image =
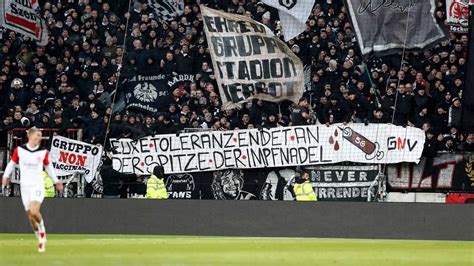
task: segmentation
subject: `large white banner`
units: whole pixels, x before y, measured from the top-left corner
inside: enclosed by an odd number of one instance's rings
[[[333,164],[346,161],[371,164],[409,162],[419,162],[425,141],[425,135],[423,131],[417,128],[396,126],[384,124],[373,124],[366,126],[362,124],[354,124],[346,125],[338,124],[329,127],[324,125],[285,127],[259,130],[255,129],[231,131],[215,131],[151,136],[137,140],[125,139],[111,139],[111,145],[114,153],[112,158],[114,169],[123,172],[150,173],[156,165],[163,165],[166,173],[179,173],[228,169],[242,169],[307,165]]]
[[[59,136],[54,136],[52,142],[50,153],[51,160],[54,168],[58,176],[66,175],[76,173],[83,173],[87,182],[91,182],[95,175],[101,162],[102,150],[102,146],[93,145]]]
[[[302,62],[290,49],[287,45],[274,35],[268,27],[247,17],[228,13],[201,6],[205,32],[209,46],[216,78],[222,99],[223,109],[239,108],[241,104],[255,98],[267,101],[278,102],[285,100],[296,102],[302,96],[304,87],[304,75]]]
[[[36,41],[37,41],[38,45],[47,45],[48,39],[47,27],[45,21],[41,19],[40,9],[38,0],[0,0],[0,26],[1,26],[27,36]]]

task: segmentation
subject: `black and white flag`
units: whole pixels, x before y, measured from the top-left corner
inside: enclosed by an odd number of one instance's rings
[[[434,0],[399,0],[395,1],[375,0],[346,0],[345,2],[363,56],[373,52],[380,54],[389,54],[398,52],[401,49],[423,49],[445,38],[445,34],[441,28],[436,22],[434,15],[436,6]]]
[[[282,28],[285,41],[287,41],[297,36],[306,29],[306,22],[312,10],[315,0],[262,0],[262,2],[269,6],[273,7],[279,10],[280,21],[282,25]]]
[[[161,21],[166,21],[175,19],[178,16],[182,15],[184,8],[184,4],[183,0],[148,0],[148,4],[154,12],[155,17],[159,19]]]
[[[126,97],[127,109],[132,110],[133,109],[152,114],[156,114],[156,113],[164,110],[169,103],[170,95],[169,87],[167,83],[168,78],[164,75],[145,76],[137,75],[125,81],[127,89]]]

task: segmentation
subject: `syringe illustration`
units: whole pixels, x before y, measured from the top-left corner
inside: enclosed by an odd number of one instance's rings
[[[369,140],[365,137],[351,128],[349,127],[344,128],[338,127],[342,132],[342,137],[365,153],[365,159],[370,160],[376,158],[380,161],[384,156],[384,152],[380,151],[380,147],[379,143],[375,142],[375,143]]]

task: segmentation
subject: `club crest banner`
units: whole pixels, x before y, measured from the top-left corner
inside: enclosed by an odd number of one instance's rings
[[[274,35],[268,27],[247,17],[228,13],[201,6],[205,32],[209,46],[216,78],[222,99],[224,109],[238,108],[244,103],[254,99],[259,99],[274,102],[280,102],[284,100],[289,100],[295,102],[302,96],[304,87],[304,74],[302,62],[290,49],[287,45]]]
[[[52,163],[57,175],[60,176],[76,173],[83,173],[87,182],[91,182],[95,175],[101,162],[102,150],[102,146],[98,146],[74,140],[60,136],[54,136],[52,142],[50,153]]]
[[[446,0],[446,24],[448,25],[451,32],[460,33],[464,33],[464,34],[468,32],[469,18],[469,5],[468,0]]]
[[[126,81],[127,91],[126,97],[128,110],[132,110],[134,109],[148,113],[155,114],[163,108],[167,106],[170,93],[167,84],[166,75],[144,76],[138,75],[131,78]]]
[[[344,161],[377,164],[407,162],[419,162],[425,140],[425,134],[421,129],[409,127],[405,128],[386,124],[375,124],[366,126],[362,124],[352,124],[348,126],[338,124],[329,127],[322,125],[287,127],[258,130],[254,129],[233,131],[212,131],[206,132],[184,133],[177,135],[156,135],[136,140],[126,139],[112,139],[110,143],[113,150],[113,155],[112,159],[114,168],[121,172],[130,172],[142,174],[151,173],[155,165],[163,165],[167,174],[232,169],[240,169],[332,164]]]

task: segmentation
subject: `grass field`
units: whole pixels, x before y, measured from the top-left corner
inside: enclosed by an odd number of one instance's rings
[[[365,240],[298,238],[211,237],[96,235],[48,235],[47,253],[39,254],[36,249],[36,240],[33,235],[7,234],[0,234],[0,265],[45,265],[49,266],[60,265],[74,266],[115,265],[431,265],[474,265],[474,242],[438,241]]]

